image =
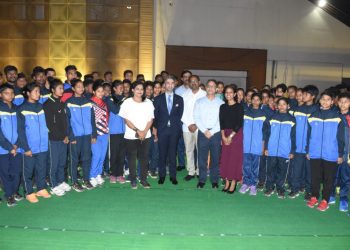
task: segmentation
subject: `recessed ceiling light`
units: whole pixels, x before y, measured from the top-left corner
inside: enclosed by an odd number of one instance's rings
[[[325,0],[319,0],[318,2],[318,6],[322,8],[326,6],[327,5],[327,1]]]
[[[127,6],[127,9],[130,9],[128,10],[132,9],[132,6]]]

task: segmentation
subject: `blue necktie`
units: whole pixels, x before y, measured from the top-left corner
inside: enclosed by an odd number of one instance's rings
[[[169,115],[170,115],[172,108],[172,96],[170,95],[168,95],[168,99],[167,106]]]

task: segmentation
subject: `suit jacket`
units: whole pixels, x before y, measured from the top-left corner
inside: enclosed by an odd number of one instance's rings
[[[182,123],[181,120],[183,113],[184,107],[183,98],[180,96],[174,93],[173,96],[173,102],[172,109],[170,114],[168,113],[167,102],[165,93],[163,93],[155,98],[154,101],[154,108],[155,106],[154,114],[155,118],[154,119],[154,127],[157,128],[159,134],[160,133],[165,129],[168,128],[173,129],[177,132],[181,131],[182,127]],[[170,126],[169,128],[169,124],[170,122]]]

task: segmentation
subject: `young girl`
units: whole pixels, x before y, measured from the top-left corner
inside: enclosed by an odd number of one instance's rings
[[[108,146],[109,136],[109,129],[108,125],[109,117],[109,112],[106,104],[103,100],[104,96],[104,85],[96,81],[93,86],[93,97],[91,98],[94,115],[95,119],[94,120],[96,126],[97,132],[97,136],[96,143],[92,144],[92,157],[90,173],[90,182],[95,188],[97,185],[101,185],[105,182],[101,176],[103,169],[103,165],[106,155]]]
[[[295,118],[288,113],[288,99],[284,97],[278,98],[277,104],[278,112],[272,116],[270,120],[268,121],[264,140],[265,142],[265,154],[267,157],[267,175],[265,196],[270,196],[274,193],[275,185],[278,193],[278,198],[284,199],[285,197],[284,183],[286,179],[290,159],[293,159],[296,146],[295,145]]]
[[[70,167],[72,182],[72,188],[78,192],[82,192],[84,187],[89,190],[93,188],[89,180],[91,164],[91,144],[96,142],[96,133],[95,118],[91,102],[83,96],[84,90],[84,86],[82,81],[78,79],[73,79],[71,82],[72,89],[74,94],[66,103],[66,110],[69,123],[70,158]],[[83,186],[80,185],[77,179],[77,168],[80,159],[83,171]]]
[[[18,190],[20,182],[20,175],[22,163],[22,155],[19,148],[18,125],[16,113],[17,107],[12,103],[15,97],[13,85],[8,84],[4,84],[0,86],[0,99],[1,97],[0,106],[0,178],[2,181],[5,193],[5,197],[7,200],[7,206],[11,207],[16,205],[16,201],[22,200],[24,198],[18,194]]]
[[[136,174],[136,158],[140,163],[140,184],[145,188],[150,188],[150,185],[147,181],[149,142],[151,135],[150,129],[152,125],[154,117],[154,108],[152,102],[148,99],[144,97],[144,87],[142,82],[135,82],[132,87],[133,97],[129,98],[122,103],[119,115],[125,119],[126,127],[125,135],[126,143],[127,155],[129,167],[131,185],[132,189],[137,189]]]
[[[320,108],[309,116],[308,121],[309,125],[307,145],[307,153],[306,157],[310,160],[311,170],[311,189],[312,197],[306,204],[311,208],[318,205],[317,210],[324,211],[329,208],[328,204],[332,189],[334,179],[337,172],[337,164],[342,164],[343,160],[344,144],[344,125],[338,113],[332,109],[333,101],[334,98],[333,93],[326,91],[321,94],[320,104]],[[321,182],[323,184],[322,195],[322,199],[318,206],[320,187]]]
[[[49,81],[50,85],[51,95],[45,103],[44,108],[46,121],[49,131],[49,176],[51,188],[51,194],[54,194],[58,196],[62,196],[67,192],[71,190],[71,188],[64,180],[64,170],[66,163],[67,155],[68,133],[67,118],[64,104],[61,102],[61,98],[64,92],[63,83],[59,79],[52,78],[51,77]]]
[[[48,129],[46,123],[44,111],[42,105],[38,102],[40,98],[40,87],[35,83],[30,83],[26,86],[25,91],[26,101],[20,106],[18,111],[19,125],[19,135],[21,148],[24,148],[23,167],[23,179],[26,196],[26,198],[30,203],[34,203],[38,202],[37,196],[46,198],[50,198],[51,196],[46,189],[46,184],[45,180],[48,148]],[[38,191],[35,193],[33,189],[33,182],[32,178],[35,173],[35,181]]]
[[[250,195],[256,195],[257,191],[256,186],[258,182],[260,156],[263,154],[263,129],[266,118],[267,120],[266,114],[260,107],[261,101],[261,97],[258,93],[254,93],[252,97],[252,105],[245,112],[244,116],[244,120],[243,139],[244,137],[243,146],[244,157],[243,160],[243,184],[239,192],[243,194],[250,190]]]

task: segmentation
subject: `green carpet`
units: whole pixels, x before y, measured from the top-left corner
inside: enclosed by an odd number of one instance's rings
[[[184,184],[181,172],[179,185],[173,187],[167,179],[165,185],[159,186],[153,179],[151,182],[152,188],[146,191],[140,187],[136,190],[131,190],[129,184],[105,184],[103,187],[81,193],[71,192],[62,197],[53,197],[47,200],[41,199],[39,203],[33,204],[23,201],[13,208],[8,208],[4,203],[0,205],[0,249],[178,249],[318,249],[350,249],[350,217],[338,211],[338,203],[323,213],[307,207],[301,196],[294,200],[281,200],[274,196],[267,198],[260,193],[255,197],[239,194],[229,195],[212,189],[208,182],[203,190],[195,189],[196,179]]]

